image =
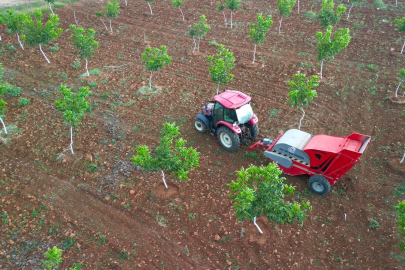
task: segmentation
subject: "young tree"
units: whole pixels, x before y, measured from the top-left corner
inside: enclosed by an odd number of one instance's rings
[[[401,18],[403,19],[395,19],[394,22],[396,24],[398,31],[403,32],[405,32],[405,17]],[[401,50],[401,54],[402,54],[405,46],[405,41],[404,43]]]
[[[296,3],[296,0],[277,0],[277,5],[281,16],[279,28],[279,34],[281,34],[281,27],[283,16],[289,16],[291,13],[293,7]]]
[[[399,219],[395,221],[397,222],[398,226],[397,230],[400,235],[400,244],[399,242],[397,246],[401,249],[399,250],[405,251],[405,201],[400,201],[399,200],[398,205],[395,206],[396,212],[399,218]]]
[[[217,84],[217,94],[218,96],[219,88],[220,84],[224,85],[230,82],[234,76],[234,75],[230,73],[235,66],[235,59],[232,52],[225,48],[224,45],[219,45],[217,54],[213,56],[207,56],[207,62],[209,66],[209,72],[211,76],[212,81]]]
[[[249,35],[252,40],[252,42],[250,42],[254,44],[253,65],[255,61],[256,45],[258,44],[262,44],[264,43],[266,34],[268,30],[273,23],[271,19],[271,15],[268,15],[267,18],[263,18],[262,14],[257,14],[257,23],[255,24],[250,24],[250,28]]]
[[[398,81],[399,79],[399,84],[395,92],[395,97],[399,97],[398,96],[397,94],[401,84],[405,81],[405,70],[404,68],[398,71],[399,72]],[[405,91],[404,94],[405,96]]]
[[[323,0],[322,3],[322,7],[320,11],[319,12],[317,17],[323,29],[327,29],[326,28],[331,25],[334,25],[340,22],[341,16],[346,10],[346,7],[343,6],[343,4],[338,5],[338,6],[335,12],[334,13],[334,8],[335,4],[334,4],[333,0]]]
[[[199,22],[196,23],[192,26],[194,27],[190,29],[189,35],[193,37],[194,42],[195,46],[193,52],[194,53],[196,46],[198,51],[199,51],[201,37],[202,39],[207,33],[210,29],[210,26],[206,23],[207,21],[205,16],[203,14],[200,18]],[[195,37],[199,38],[198,39],[198,47],[195,41]]]
[[[14,10],[10,9],[7,9],[5,14],[0,14],[0,22],[1,22],[6,25],[8,33],[17,35],[17,38],[21,48],[24,50],[24,47],[22,43],[20,38],[20,34],[22,35],[26,23],[29,18],[28,16],[22,13],[20,14],[15,14]]]
[[[89,110],[90,108],[89,102],[85,99],[90,95],[89,87],[82,87],[77,93],[73,93],[72,90],[65,85],[60,85],[60,91],[62,95],[61,99],[55,101],[55,105],[59,112],[63,113],[63,118],[70,127],[70,136],[71,140],[70,147],[72,155],[74,155],[73,146],[72,148],[73,142],[73,127],[79,127],[81,119],[85,116],[85,112]]]
[[[3,74],[2,64],[0,62],[0,120],[2,124],[3,128],[5,132],[6,135],[7,133],[7,129],[5,123],[4,123],[2,118],[4,118],[5,114],[5,106],[8,104],[2,99],[5,92],[5,87],[2,80]]]
[[[154,2],[156,0],[145,0],[147,3],[150,9],[151,15],[153,15],[153,13],[150,3]]]
[[[233,18],[232,19],[233,13],[233,11],[237,11],[235,10],[239,9],[241,2],[241,0],[225,0],[225,6],[229,9],[231,10],[231,29],[233,24],[232,22]]]
[[[108,29],[103,19],[102,20],[103,14],[102,12],[95,12],[95,14],[102,22],[105,27],[106,31],[108,31]]]
[[[47,259],[47,260],[42,261],[43,265],[43,267],[47,270],[51,270],[58,269],[58,265],[62,262],[61,254],[62,256],[62,249],[58,249],[55,245],[52,249],[48,248],[48,251],[44,253]]]
[[[185,148],[186,141],[180,137],[179,127],[176,127],[175,123],[165,123],[161,131],[161,137],[159,143],[159,145],[153,153],[155,153],[153,157],[148,146],[137,146],[137,154],[130,159],[136,165],[140,165],[145,169],[149,171],[161,171],[163,176],[163,182],[166,188],[168,188],[164,179],[164,171],[169,174],[173,174],[177,177],[179,181],[184,180],[188,180],[188,173],[194,168],[199,168],[199,153],[193,147]]]
[[[299,108],[303,113],[299,123],[299,130],[301,126],[301,123],[305,115],[304,106],[308,106],[313,100],[317,96],[317,92],[313,89],[319,86],[319,77],[315,75],[310,77],[306,78],[306,74],[294,74],[293,79],[288,82],[290,90],[288,102],[290,102],[290,106]]]
[[[52,14],[55,15],[51,6],[51,4],[55,4],[55,0],[45,0],[45,3],[46,1],[49,5],[49,9],[50,8]]]
[[[268,222],[274,221],[278,224],[293,224],[296,219],[301,224],[307,216],[305,212],[312,209],[309,202],[302,203],[285,200],[285,196],[294,193],[295,187],[284,183],[285,178],[280,176],[281,172],[276,163],[269,163],[266,167],[262,166],[258,167],[252,165],[246,170],[243,168],[237,172],[237,180],[227,185],[233,193],[228,196],[235,201],[233,205],[238,221],[243,221],[247,218],[253,222],[261,234],[263,233],[256,222],[256,218],[262,215],[267,216]]]
[[[321,68],[320,77],[322,80],[322,74],[323,64],[324,60],[328,60],[335,57],[340,51],[347,47],[351,39],[348,28],[342,28],[335,32],[334,38],[331,38],[333,26],[328,26],[325,34],[319,31],[316,35],[318,42],[317,46],[318,50],[318,55],[317,59],[321,62]]]
[[[94,40],[95,36],[95,31],[92,29],[90,29],[86,32],[85,28],[79,27],[74,26],[76,25],[71,25],[70,28],[72,32],[71,38],[76,47],[77,51],[82,59],[85,59],[87,76],[89,76],[88,65],[88,58],[92,58],[93,54],[98,50],[96,50],[100,43]]]
[[[105,13],[106,17],[109,18],[110,26],[110,30],[112,33],[112,29],[111,22],[112,18],[117,18],[120,11],[120,7],[118,3],[117,4],[117,0],[113,0],[113,2],[108,2],[108,3],[107,7],[102,7],[102,9]]]
[[[367,0],[351,0],[352,4],[349,10],[347,18],[348,20],[350,15],[351,9],[352,9],[354,5],[358,5]]]
[[[217,5],[217,10],[221,12],[222,12],[224,18],[225,26],[225,27],[227,26],[227,22],[224,10],[225,8],[224,4],[223,6],[218,0]]]
[[[182,15],[183,21],[185,20],[184,17],[184,15],[181,9],[181,6],[184,4],[185,0],[172,0],[172,3],[173,7],[177,8],[178,7]]]
[[[42,45],[46,45],[50,42],[54,40],[62,34],[63,30],[58,28],[59,24],[59,16],[50,14],[48,17],[48,21],[44,24],[43,22],[42,13],[39,9],[35,9],[35,21],[31,18],[28,19],[25,27],[24,34],[22,37],[28,45],[32,47],[38,45],[41,52],[45,58],[49,65],[50,63],[49,59],[46,56],[42,49]]]
[[[162,46],[159,50],[159,48],[152,48],[148,46],[145,48],[145,52],[142,55],[142,64],[144,64],[146,69],[150,71],[149,87],[152,88],[152,72],[157,71],[162,68],[166,65],[170,65],[171,63],[171,57],[167,55],[167,50],[166,46]]]

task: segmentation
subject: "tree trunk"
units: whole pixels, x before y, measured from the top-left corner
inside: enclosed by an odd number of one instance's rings
[[[199,36],[198,45],[198,52],[200,52],[200,40],[201,38]]]
[[[75,12],[75,11],[74,12],[74,19],[77,26],[78,24],[76,17]]]
[[[88,64],[88,59],[87,58],[85,59],[86,63],[86,69],[87,75],[89,78]]]
[[[254,64],[255,63],[255,59],[256,47],[256,43],[254,46],[253,62],[251,63]]]
[[[398,5],[397,6],[398,2],[397,0],[396,0],[396,8]]]
[[[73,146],[72,148],[73,144],[73,129],[71,125],[71,140],[70,147],[72,155],[74,155]]]
[[[179,8],[179,9],[181,12],[183,18],[183,22],[185,20],[184,15],[180,7]]]
[[[110,30],[112,33],[113,29],[112,31],[111,21],[111,18],[109,19],[110,25]]]
[[[0,116],[0,120],[2,124],[5,131],[5,134],[8,134],[7,131],[6,125],[4,123],[1,117]]]
[[[152,9],[150,4],[149,3],[148,1],[147,3],[150,9],[151,14],[153,15]]]
[[[231,29],[233,24],[232,21],[232,9],[231,11]]]
[[[24,49],[24,47],[20,39],[20,37],[18,33],[16,33],[17,35],[18,41],[20,45],[20,46],[22,49],[23,51]]]
[[[402,81],[401,81],[398,86],[395,93],[395,97],[397,97],[397,93],[401,84],[404,82]]]
[[[51,4],[50,2],[49,5],[51,11],[53,15],[55,15],[52,9]]]
[[[149,85],[150,89],[152,89],[151,84],[152,76],[152,72],[151,72],[149,81]]]
[[[299,124],[299,128],[298,128],[300,131],[301,123],[305,115],[305,112],[301,106],[301,109],[303,113],[303,114],[300,120]]]
[[[0,41],[2,41],[1,34],[0,36]]]
[[[224,17],[225,27],[227,27],[227,22],[226,17],[224,11],[222,11]]]
[[[281,29],[282,21],[283,17],[281,17],[279,27],[279,34],[281,34]]]
[[[298,10],[298,15],[300,11],[300,4],[299,0],[297,0]]]
[[[127,0],[125,0],[125,4],[127,7]]]
[[[193,55],[197,46],[196,41],[195,43],[195,38],[193,35],[193,40],[194,44],[193,53]]]
[[[165,180],[165,176],[163,170],[161,170],[162,174],[162,179],[166,189],[168,189],[168,187]]]
[[[322,79],[322,75],[323,63],[323,59],[321,62],[320,78],[321,79]]]
[[[347,19],[349,19],[350,13],[352,8],[354,4],[352,2],[352,4],[349,10],[348,14]]]
[[[104,19],[103,21],[100,17],[100,19],[105,27],[106,31],[108,31],[108,29],[104,21]]]
[[[405,46],[405,40],[401,50],[401,55],[403,51]]]
[[[256,217],[254,217],[254,224],[257,228],[260,234],[264,234],[263,233],[261,229],[256,222]]]
[[[41,44],[39,44],[39,47],[41,52],[45,58],[48,63],[49,65],[50,63],[50,62],[46,55],[45,54],[42,49]]]
[[[217,88],[217,96],[219,93],[219,89],[220,83],[218,83]]]
[[[404,155],[400,162],[400,164],[402,164],[405,158],[405,153],[404,151]],[[1,118],[0,117],[0,119],[1,119]]]

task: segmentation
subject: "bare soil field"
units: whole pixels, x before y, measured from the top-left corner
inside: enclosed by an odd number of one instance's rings
[[[87,269],[359,269],[404,269],[405,259],[397,246],[399,239],[396,227],[394,206],[405,197],[404,166],[398,164],[404,149],[404,105],[392,103],[388,98],[397,87],[397,70],[404,67],[405,57],[398,55],[404,36],[393,27],[393,19],[403,17],[403,4],[396,8],[394,3],[379,9],[369,0],[360,7],[353,7],[349,20],[342,20],[338,26],[351,28],[352,42],[335,59],[324,64],[324,79],[317,91],[319,96],[309,107],[301,129],[309,133],[347,136],[353,132],[371,135],[372,139],[360,163],[338,181],[329,194],[322,196],[312,195],[307,186],[308,177],[286,177],[286,183],[296,185],[295,201],[310,200],[313,209],[302,225],[279,225],[270,223],[262,217],[257,220],[265,234],[260,235],[251,221],[237,222],[226,185],[236,178],[236,171],[251,164],[266,165],[269,161],[260,149],[251,152],[245,145],[235,153],[228,153],[220,146],[216,137],[195,132],[192,122],[207,100],[212,100],[216,88],[209,75],[205,56],[217,53],[214,40],[230,49],[236,58],[235,77],[226,88],[240,90],[252,96],[253,108],[259,119],[260,137],[275,138],[280,132],[297,127],[301,112],[288,106],[288,80],[298,72],[313,76],[320,71],[315,36],[321,29],[318,23],[305,16],[308,11],[321,9],[321,1],[301,1],[301,11],[283,19],[282,34],[278,34],[278,14],[276,1],[254,1],[252,7],[247,3],[233,14],[234,28],[225,27],[222,14],[208,1],[189,1],[184,4],[185,22],[169,0],[152,2],[153,16],[145,1],[120,1],[121,13],[112,22],[113,32],[106,31],[100,20],[93,15],[107,2],[85,0],[56,10],[65,33],[44,50],[52,63],[48,65],[37,47],[20,49],[16,37],[6,34],[5,26],[1,26],[0,60],[4,69],[4,80],[23,89],[21,96],[30,99],[31,105],[18,106],[18,97],[7,98],[5,123],[15,125],[16,131],[10,140],[0,143],[0,269],[39,269],[46,249],[55,245],[63,249],[62,270],[75,265]],[[132,165],[130,159],[136,152],[136,145],[156,146],[164,122],[176,122],[188,144],[201,152],[200,168],[190,171],[190,181],[169,181],[169,192],[163,191],[160,174],[150,173]],[[70,144],[69,129],[54,105],[61,83],[73,87],[90,86],[92,110],[75,131],[74,144],[76,155],[72,158],[66,150]],[[72,64],[78,56],[70,39],[69,25],[74,23],[74,10],[80,26],[96,29],[99,51],[89,62],[89,70],[99,69],[89,77],[80,77],[85,72],[83,60],[81,69],[73,69]],[[154,84],[163,88],[158,94],[146,97],[135,94],[146,83],[150,73],[143,68],[141,56],[146,46],[143,40],[144,32],[152,47],[166,45],[173,64],[154,74]],[[257,13],[271,14],[274,22],[264,45],[257,46],[258,67],[248,69],[245,64],[252,59],[253,47],[249,38],[249,23],[255,22]],[[192,55],[193,41],[188,35],[190,27],[204,13],[212,29],[201,42],[201,55]]]

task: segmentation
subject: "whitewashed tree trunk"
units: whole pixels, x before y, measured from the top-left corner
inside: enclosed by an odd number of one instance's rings
[[[182,15],[183,21],[185,20],[184,15],[180,7],[179,8],[179,9]]]
[[[233,24],[232,21],[232,9],[231,11],[231,29]]]
[[[401,50],[401,54],[402,54],[405,46],[405,40]]]
[[[73,144],[73,129],[71,125],[71,131],[70,129],[71,133],[71,140],[70,147],[72,155],[74,155],[73,146],[72,148]]]
[[[200,51],[200,42],[201,38],[199,36],[198,45],[198,49],[197,49],[199,53]]]
[[[300,11],[300,4],[299,0],[297,0],[298,10],[298,15]]]
[[[397,88],[395,93],[395,97],[397,97],[397,93],[401,84],[404,82],[402,81],[401,80]]]
[[[322,75],[323,63],[323,59],[321,62],[320,78],[321,79],[322,79]]]
[[[254,64],[255,63],[255,59],[256,47],[256,43],[254,46],[253,62],[251,63]]]
[[[165,180],[165,176],[163,170],[161,170],[162,174],[162,179],[166,189],[168,189],[168,187]]]
[[[109,19],[110,27],[110,31],[112,32],[113,31],[112,28],[111,23],[111,19]]]
[[[301,123],[305,115],[305,112],[301,106],[301,109],[303,113],[303,114],[300,120],[299,125],[299,129],[300,131]]]
[[[52,9],[51,4],[50,2],[49,5],[49,6],[52,14],[55,15]]]
[[[0,41],[2,41],[1,34],[0,36]]]
[[[347,19],[349,19],[350,13],[352,8],[354,4],[352,2],[352,4],[349,10],[348,14]]]
[[[152,9],[150,3],[148,1],[147,3],[150,9],[151,14],[153,15]]]
[[[127,0],[125,0],[125,4],[127,7]]]
[[[88,59],[87,58],[85,59],[86,63],[86,68],[87,76],[89,77],[88,63]]]
[[[396,8],[398,5],[398,1],[396,0]]]
[[[7,131],[6,125],[4,123],[1,117],[0,116],[0,120],[2,124],[5,131],[5,134],[8,134]]]
[[[48,63],[49,65],[50,63],[50,61],[49,60],[43,51],[42,48],[41,44],[39,44],[39,48],[41,52],[45,58]]]
[[[18,33],[17,34],[18,41],[20,45],[20,46],[22,49],[23,51],[24,49],[24,47],[20,39],[20,37]]]
[[[218,83],[217,88],[217,96],[219,93],[219,89],[220,83]]]
[[[100,19],[105,27],[106,31],[108,31],[108,29],[104,21],[104,19],[103,21],[100,17]]]
[[[197,44],[195,40],[195,38],[193,35],[193,40],[194,44],[193,53],[193,55],[197,46]]]
[[[279,27],[279,34],[281,34],[281,29],[282,21],[283,17],[281,17]]]
[[[77,26],[78,24],[76,17],[75,12],[75,11],[74,12],[74,19]]]
[[[222,11],[224,17],[225,27],[227,27],[227,22],[226,17],[224,11]]]
[[[402,159],[401,158],[400,164],[402,164],[405,158],[405,151]],[[1,119],[1,118],[0,117],[0,119]]]
[[[149,86],[151,90],[151,85],[152,75],[152,71],[150,74],[149,85]]]
[[[261,229],[256,222],[256,217],[254,217],[254,224],[257,228],[260,234],[264,234],[263,233]]]

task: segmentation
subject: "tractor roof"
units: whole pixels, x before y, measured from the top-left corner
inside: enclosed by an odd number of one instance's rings
[[[214,97],[214,100],[218,102],[228,109],[236,109],[245,104],[251,101],[251,97],[239,91],[231,90],[226,90],[226,91]]]

